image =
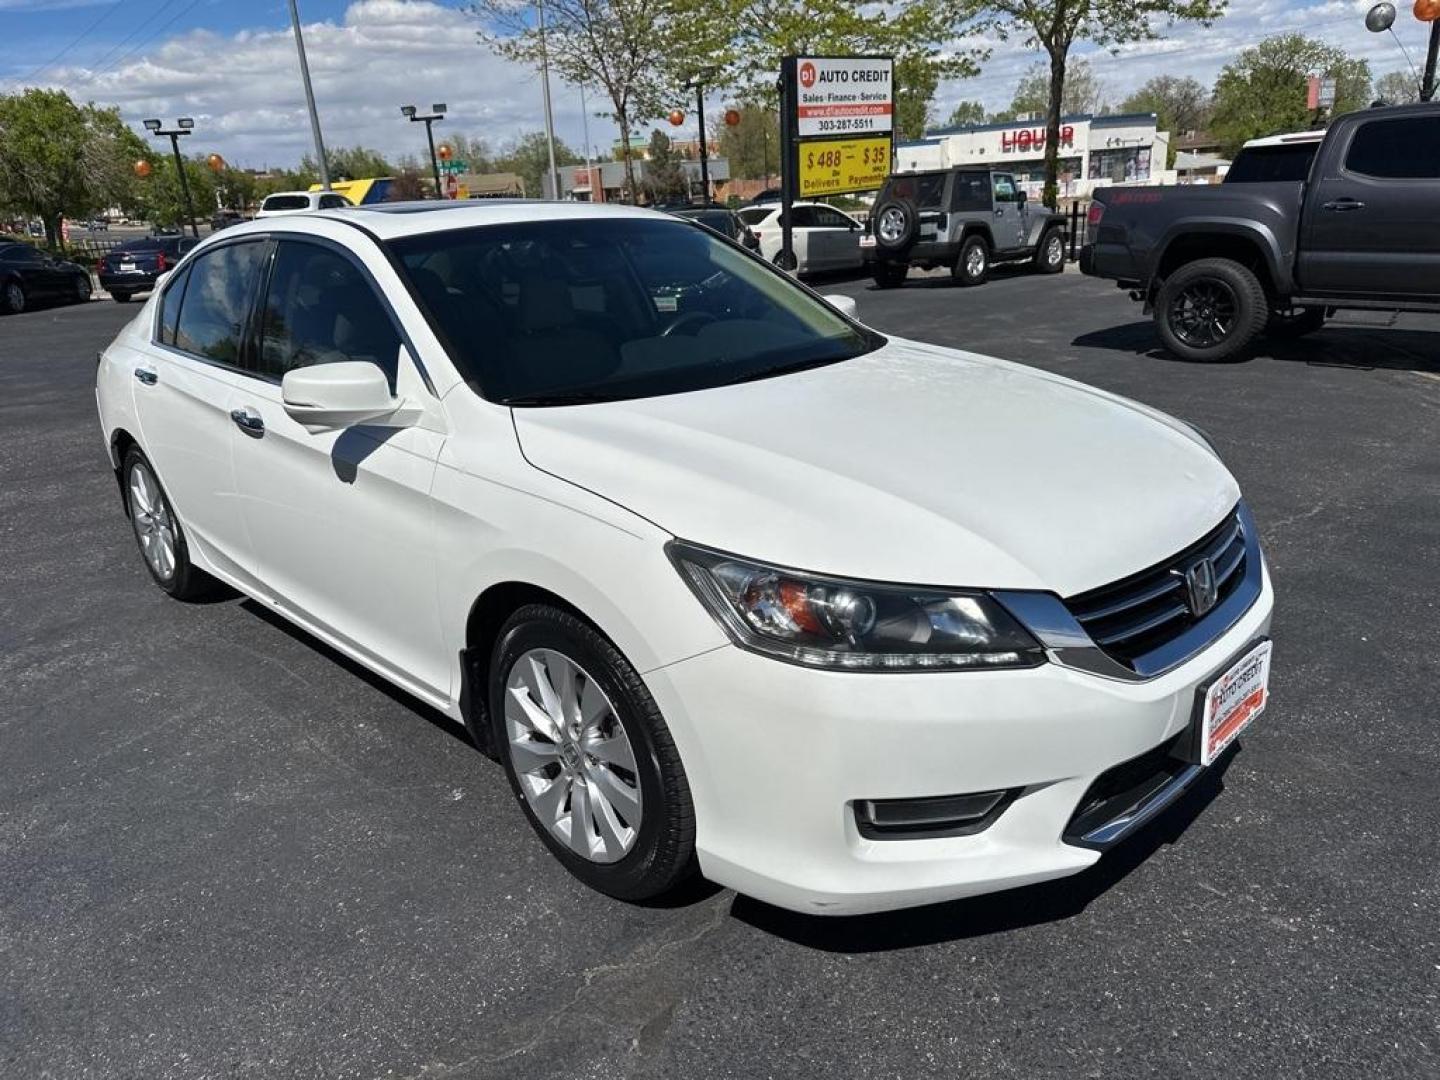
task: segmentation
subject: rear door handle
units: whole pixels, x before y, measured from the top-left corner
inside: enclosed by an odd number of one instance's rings
[[[133,373],[135,378],[144,385],[154,385],[158,383],[158,374],[154,370],[145,368],[135,368]]]
[[[1327,202],[1323,204],[1323,209],[1334,211],[1343,211],[1363,209],[1366,203],[1347,197]]]
[[[264,434],[264,424],[263,419],[259,414],[248,408],[231,409],[230,416],[233,422],[247,434],[257,437]]]

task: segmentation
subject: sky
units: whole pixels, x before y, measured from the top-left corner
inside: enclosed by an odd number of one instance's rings
[[[64,88],[76,99],[117,106],[136,130],[145,117],[195,117],[190,152],[220,152],[233,166],[292,166],[312,148],[286,0],[0,0],[0,93],[34,85]],[[400,116],[399,105],[445,102],[450,109],[436,136],[450,130],[486,138],[492,147],[544,125],[538,74],[499,59],[476,41],[477,21],[458,4],[428,0],[298,0],[326,145],[366,145],[394,158],[425,153],[424,132]],[[1390,35],[1369,34],[1362,15],[1373,0],[1323,0],[1317,4],[1278,0],[1231,0],[1228,15],[1209,28],[1189,24],[1166,28],[1162,40],[1127,45],[1117,54],[1079,47],[1099,77],[1109,101],[1116,103],[1154,74],[1193,75],[1207,85],[1240,50],[1274,33],[1301,31],[1369,59],[1375,77],[1406,65]],[[1019,40],[987,42],[993,53],[976,78],[944,84],[934,104],[938,123],[960,99],[980,100],[991,110],[1008,105],[1017,80],[1041,58]],[[616,134],[596,93],[582,110],[580,92],[551,78],[557,136],[579,151],[587,116],[591,147],[606,149]],[[1423,59],[1426,28],[1410,17],[1406,0],[1396,27],[1418,63]],[[706,107],[717,117],[726,97],[717,93]],[[678,132],[693,136],[692,116]]]

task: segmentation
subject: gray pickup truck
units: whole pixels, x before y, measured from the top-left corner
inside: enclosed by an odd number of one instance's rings
[[[1337,117],[1318,145],[1294,147],[1291,160],[1302,165],[1301,179],[1273,180],[1289,166],[1267,149],[1221,185],[1100,189],[1090,207],[1080,265],[1084,273],[1117,281],[1152,313],[1164,347],[1185,360],[1216,361],[1237,355],[1262,333],[1292,338],[1319,328],[1330,313],[1343,308],[1440,311],[1440,103],[1370,109]]]
[[[1038,272],[1059,273],[1065,264],[1064,217],[1031,203],[1010,172],[969,166],[892,174],[881,188],[860,243],[861,252],[879,288],[902,285],[911,265],[928,269],[945,266],[959,284],[971,286],[984,283],[994,262],[1029,261]]]

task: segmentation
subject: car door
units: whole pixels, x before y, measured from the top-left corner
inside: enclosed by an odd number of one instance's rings
[[[814,212],[817,230],[823,233],[827,264],[829,269],[850,269],[860,266],[862,261],[859,245],[860,227],[854,219],[834,208],[825,206],[816,206]]]
[[[263,238],[214,246],[165,283],[149,343],[125,359],[132,369],[132,394],[140,428],[139,439],[186,530],[189,541],[221,573],[245,583],[245,534],[235,498],[230,414],[266,244]]]
[[[790,212],[792,225],[792,243],[797,262],[797,273],[802,273],[825,269],[825,254],[822,240],[817,239],[813,207],[806,205],[792,207]]]
[[[28,300],[36,300],[52,298],[56,294],[55,274],[50,260],[39,250],[28,245],[17,245],[17,250],[9,262],[11,268],[17,271]]]
[[[1009,251],[1024,247],[1024,226],[1019,188],[1011,174],[992,173],[992,186],[994,205],[991,229],[997,251]]]
[[[238,397],[233,438],[237,488],[247,531],[250,570],[272,600],[294,619],[356,650],[400,681],[437,695],[449,691],[449,666],[440,637],[433,550],[434,524],[429,492],[444,436],[423,426],[399,428],[365,425],[311,432],[284,411],[282,381],[287,370],[344,360],[376,363],[405,397],[428,394],[408,355],[401,357],[404,334],[370,274],[352,253],[332,242],[291,236],[277,240],[258,309],[255,343]]]
[[[1340,135],[1341,145],[1326,148],[1306,199],[1298,273],[1303,292],[1321,295],[1435,296],[1440,290],[1440,115],[1424,115],[1365,118]]]

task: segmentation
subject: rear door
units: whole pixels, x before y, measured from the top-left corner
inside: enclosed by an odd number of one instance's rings
[[[833,270],[859,267],[862,261],[859,245],[861,227],[854,219],[833,207],[817,206],[814,211],[817,232],[822,233],[826,252],[827,266]]]
[[[1022,212],[1021,193],[1012,175],[1003,173],[992,173],[992,185],[994,208],[992,218],[992,233],[997,251],[1010,251],[1023,247],[1025,243],[1025,224]]]
[[[213,247],[165,284],[150,345],[128,358],[133,377],[132,392],[140,429],[140,441],[185,528],[189,539],[218,571],[243,580],[244,529],[236,502],[231,448],[234,425],[230,414],[258,280],[267,245],[261,238]]]
[[[1324,149],[1306,200],[1297,274],[1306,295],[1432,297],[1440,294],[1440,114],[1419,115],[1365,118],[1337,135],[1338,144]]]

